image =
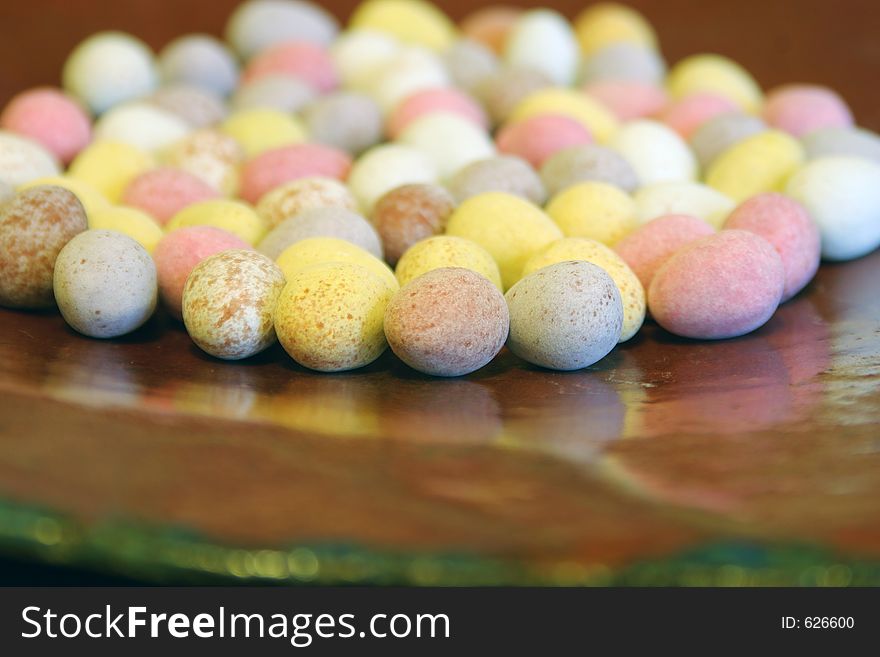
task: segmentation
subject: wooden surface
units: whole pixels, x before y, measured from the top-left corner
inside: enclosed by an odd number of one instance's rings
[[[221,363],[197,351],[179,325],[160,313],[142,331],[121,340],[97,341],[78,336],[55,314],[0,310],[0,542],[6,549],[177,581],[189,572],[275,579],[342,581],[604,583],[639,568],[636,583],[861,583],[880,573],[880,334],[880,252],[850,263],[823,266],[815,282],[756,333],[740,339],[709,343],[677,339],[652,325],[591,369],[574,373],[553,373],[529,367],[506,351],[487,368],[460,380],[437,380],[417,375],[388,354],[365,370],[339,375],[317,375],[298,367],[278,348],[244,363]],[[666,52],[673,57],[708,48],[734,56],[753,69],[763,84],[802,79],[833,84],[850,99],[862,124],[880,128],[878,20],[870,2],[718,2],[636,2],[657,25]],[[111,26],[138,30],[157,46],[183,29],[220,28],[224,11],[205,8],[232,2],[154,2],[35,2],[10,8],[17,20],[40,15],[46,20],[21,27],[5,19],[0,46],[3,93],[37,82],[51,82],[67,48],[90,30]],[[15,48],[27,48],[28,57],[9,58]]]

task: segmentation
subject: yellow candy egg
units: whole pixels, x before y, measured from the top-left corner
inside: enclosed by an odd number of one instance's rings
[[[706,183],[738,203],[758,193],[781,190],[789,178],[805,160],[803,147],[797,139],[781,131],[768,130],[739,142],[725,151],[713,161],[706,174]]]
[[[578,121],[587,128],[598,142],[607,142],[619,128],[619,122],[611,111],[602,104],[585,93],[572,89],[548,88],[530,94],[515,106],[509,118],[512,123],[543,114],[560,114]]]
[[[677,99],[699,92],[706,92],[721,95],[737,103],[746,111],[755,112],[761,105],[763,96],[760,88],[752,76],[741,66],[728,58],[713,54],[700,54],[685,58],[675,65],[670,72],[667,79],[668,92]]]
[[[124,206],[107,206],[93,214],[89,214],[89,228],[116,231],[132,238],[151,253],[164,234],[160,225],[148,214],[138,209]]]
[[[490,192],[471,197],[459,206],[449,219],[447,226],[447,234],[472,240],[487,250],[499,266],[503,285],[506,290],[517,281],[525,263],[533,254],[548,244],[562,237],[562,233],[553,220],[537,207],[519,197],[499,192]]]
[[[31,181],[18,187],[18,191],[41,185],[50,185],[64,188],[75,194],[82,204],[88,216],[93,216],[96,212],[110,207],[110,203],[97,189],[87,182],[67,176],[48,176]]]
[[[278,301],[275,312],[275,327],[278,338],[286,352],[299,364],[318,371],[331,372],[350,370],[366,366],[378,358],[387,347],[384,331],[384,316],[386,308],[394,293],[385,281],[365,267],[352,263],[331,262],[308,267],[294,274],[288,281]]]
[[[439,51],[451,45],[456,35],[455,27],[448,17],[432,4],[419,0],[367,0],[357,8],[351,18],[349,25],[350,29],[368,29],[386,33],[404,42],[420,45]]]
[[[86,183],[103,195],[107,200],[113,203],[118,202],[130,181],[140,174],[154,166],[154,160],[150,154],[144,152],[129,144],[111,141],[100,141],[92,144],[78,154],[71,164],[68,173],[69,177]]]
[[[478,244],[470,240],[449,235],[440,235],[417,242],[404,253],[398,262],[395,273],[401,287],[423,274],[436,269],[451,267],[465,268],[477,272],[492,282],[499,290],[503,290],[499,268],[491,254]]]
[[[399,288],[398,280],[389,266],[365,250],[345,240],[329,237],[314,237],[299,241],[286,248],[276,260],[276,264],[280,267],[288,281],[298,272],[312,265],[334,262],[345,262],[361,265],[381,278],[395,293]]]
[[[588,238],[609,245],[613,245],[634,230],[638,225],[636,204],[629,195],[613,185],[597,181],[587,181],[569,187],[553,198],[547,206],[546,211],[565,236]]]
[[[579,238],[565,238],[548,245],[529,259],[522,272],[523,277],[550,265],[572,260],[587,261],[604,269],[612,279],[620,292],[623,305],[623,326],[619,342],[624,342],[632,338],[642,326],[646,313],[646,296],[644,288],[636,275],[619,255],[606,246],[594,240]]]
[[[170,232],[179,228],[194,226],[210,226],[228,231],[252,245],[257,243],[263,236],[267,229],[265,221],[248,205],[244,202],[228,200],[210,200],[193,204],[180,211],[172,217],[166,225],[166,231]]]
[[[652,27],[642,15],[632,8],[615,3],[605,2],[590,6],[579,14],[574,21],[574,29],[582,51],[587,56],[610,44],[622,42],[632,43],[652,48],[656,48],[657,38]]]
[[[277,110],[265,108],[258,108],[238,111],[229,116],[220,126],[223,133],[232,137],[241,145],[249,158],[268,150],[302,142],[307,139],[307,132],[300,121],[293,116]]]

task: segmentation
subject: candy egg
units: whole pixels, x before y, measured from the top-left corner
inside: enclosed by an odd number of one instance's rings
[[[865,129],[857,128],[818,128],[801,139],[806,155],[809,160],[827,156],[852,156],[865,158],[880,164],[880,135]]]
[[[476,125],[484,129],[488,127],[488,119],[482,107],[472,98],[458,90],[445,88],[420,90],[404,99],[393,111],[387,121],[387,132],[391,138],[397,138],[409,124],[421,117],[436,112],[445,112],[454,114],[471,121]]]
[[[506,125],[496,134],[496,144],[500,152],[519,156],[536,168],[540,168],[547,159],[564,148],[591,143],[592,137],[589,131],[579,122],[567,116],[550,114],[532,116],[523,120]]]
[[[211,226],[193,226],[179,229],[165,235],[156,246],[152,254],[157,270],[159,293],[165,307],[178,320],[182,320],[182,301],[183,291],[187,278],[198,263],[210,256],[220,252],[232,249],[250,249],[248,244],[231,233]]]
[[[632,199],[624,192],[613,185],[596,181],[587,181],[569,187],[552,198],[546,209],[547,213],[566,237],[583,237],[596,240],[608,245],[612,245],[624,237],[637,227],[636,206]]]
[[[158,57],[158,66],[162,80],[166,83],[181,83],[206,89],[222,97],[229,95],[237,85],[239,73],[235,57],[223,43],[214,37],[206,34],[192,34],[176,38],[163,48]]]
[[[505,289],[517,281],[526,261],[536,252],[551,242],[562,237],[562,233],[553,220],[538,208],[519,197],[499,192],[491,192],[475,196],[462,203],[449,219],[447,226],[447,234],[472,240],[487,250],[498,264]]]
[[[299,271],[316,264],[346,262],[363,266],[384,281],[394,293],[401,287],[389,266],[365,250],[350,242],[332,237],[313,237],[298,241],[285,249],[276,259],[276,263],[289,281]]]
[[[347,181],[349,186],[363,209],[370,214],[376,201],[387,192],[404,184],[423,183],[433,183],[437,181],[437,172],[434,164],[425,154],[415,148],[399,144],[384,144],[372,148],[362,155],[353,165]]]
[[[406,43],[416,44],[441,51],[455,40],[455,27],[447,17],[436,6],[422,0],[366,0],[357,7],[349,22],[351,29],[367,29],[386,33]]]
[[[398,262],[395,271],[397,279],[402,286],[432,270],[449,267],[470,269],[489,280],[500,290],[502,289],[501,276],[497,265],[489,252],[476,243],[469,240],[448,235],[441,235],[423,240],[415,244],[405,252]]]
[[[258,250],[275,260],[287,247],[301,240],[312,237],[334,237],[348,241],[364,249],[379,259],[383,256],[381,241],[373,226],[360,215],[340,207],[320,207],[304,211],[283,221],[268,233],[258,246]]]
[[[475,89],[476,96],[482,102],[493,122],[497,124],[506,121],[517,106],[526,98],[536,92],[553,86],[552,80],[544,73],[527,68],[505,67],[486,77]]]
[[[0,272],[0,305],[17,308],[41,308],[53,305],[53,271],[58,254],[67,242],[87,228],[87,219],[84,209],[75,195],[66,189],[50,186],[39,186],[22,191],[0,205]]]
[[[605,80],[630,81],[652,84],[661,84],[666,74],[666,65],[661,55],[654,48],[631,42],[619,41],[602,47],[585,58],[580,73],[580,82],[587,84]]]
[[[311,266],[296,273],[287,283],[278,301],[275,312],[275,326],[279,340],[287,353],[299,364],[318,371],[333,372],[356,369],[368,365],[379,357],[387,347],[383,326],[385,310],[394,293],[382,279],[363,266],[351,263],[326,263]]]
[[[441,179],[447,178],[463,167],[474,162],[495,155],[495,148],[485,131],[469,121],[454,114],[440,112],[423,116],[411,122],[399,136],[399,141],[424,152],[433,163]]]
[[[785,274],[785,282],[781,301],[786,301],[799,292],[814,276],[819,266],[820,256],[820,237],[818,229],[804,208],[797,202],[780,194],[767,193],[752,197],[735,209],[724,223],[724,228],[746,230],[764,237],[776,250],[781,258]]]
[[[199,130],[167,149],[162,156],[164,163],[195,175],[225,196],[231,196],[236,193],[239,186],[238,165],[244,158],[244,151],[235,139],[215,130]]]
[[[184,120],[160,108],[144,102],[133,102],[119,105],[111,109],[99,118],[94,127],[95,139],[100,140],[127,143],[143,151],[154,151],[168,146],[186,136],[191,129]]]
[[[376,103],[366,95],[350,92],[338,92],[320,98],[305,108],[304,119],[312,140],[356,155],[381,141],[383,132],[381,112]]]
[[[692,133],[689,142],[692,149],[699,161],[701,168],[707,169],[719,155],[735,144],[767,129],[762,119],[743,113],[728,113],[710,119],[704,123]]]
[[[240,186],[240,196],[251,203],[256,203],[266,193],[287,182],[301,178],[318,176],[332,178],[345,179],[351,166],[351,158],[347,153],[331,147],[307,142],[266,151],[246,162],[241,171]]]
[[[250,357],[266,349],[276,341],[273,316],[279,296],[285,284],[284,274],[270,259],[254,251],[233,249],[207,257],[194,267],[185,284],[182,300],[182,315],[187,332],[198,347],[212,356],[226,360],[237,360]]]
[[[111,202],[115,203],[119,201],[130,182],[139,175],[154,166],[154,159],[147,153],[129,144],[110,141],[94,142],[79,154],[72,163],[67,174],[72,178],[89,184]]]
[[[324,47],[305,41],[291,41],[272,46],[260,52],[249,61],[242,74],[242,81],[246,84],[268,75],[285,75],[298,78],[308,83],[319,93],[328,93],[338,86],[339,81],[332,58]]]
[[[615,246],[615,250],[640,280],[645,290],[649,289],[652,280],[657,270],[675,253],[686,245],[698,239],[715,233],[714,228],[702,219],[683,214],[669,214],[652,220],[634,231]]]
[[[784,286],[784,269],[781,259],[772,245],[760,236],[741,230],[725,230],[720,233],[695,240],[678,251],[655,273],[648,294],[650,312],[655,320],[665,329],[679,336],[701,339],[721,339],[740,336],[757,329],[769,320],[779,304]]]
[[[529,95],[516,105],[508,118],[512,121],[519,121],[536,115],[547,114],[560,114],[576,120],[583,124],[598,142],[605,143],[618,131],[619,124],[613,113],[602,104],[585,93],[570,89],[554,88],[541,90]]]
[[[667,80],[667,86],[670,93],[674,98],[683,98],[694,93],[703,92],[716,94],[730,99],[747,112],[754,112],[760,107],[762,100],[761,89],[751,75],[737,63],[728,58],[713,54],[699,54],[687,57],[676,64],[669,73]]]
[[[470,93],[475,93],[480,84],[499,69],[499,62],[494,53],[484,45],[471,39],[460,39],[443,52],[443,60],[455,86]]]
[[[304,40],[320,44],[329,44],[338,33],[338,23],[331,14],[316,4],[299,0],[250,0],[239,5],[229,18],[225,31],[226,41],[231,44],[242,59],[248,59],[255,54],[269,47],[288,41]]]
[[[725,151],[715,159],[707,171],[705,179],[707,184],[738,202],[742,201],[759,193],[780,190],[789,178],[804,160],[803,149],[798,141],[784,132],[769,130],[755,135],[739,142]]]
[[[236,201],[220,199],[199,202],[189,205],[172,217],[166,225],[166,230],[170,232],[177,229],[190,226],[211,226],[225,230],[235,235],[247,243],[253,245],[260,241],[266,232],[267,228],[264,220],[247,204]]]
[[[646,223],[658,217],[671,214],[682,214],[700,218],[718,229],[736,205],[732,199],[710,187],[696,182],[664,182],[642,187],[635,193],[636,213],[640,223]]]
[[[110,206],[109,201],[96,189],[91,185],[83,181],[67,176],[50,176],[36,179],[18,187],[18,192],[38,186],[47,185],[64,188],[74,193],[83,206],[88,217]]]
[[[417,46],[408,46],[395,53],[390,60],[368,76],[364,91],[368,92],[380,106],[385,114],[389,113],[403,100],[417,91],[447,86],[449,82],[449,76],[438,54]]]
[[[148,102],[181,119],[192,129],[205,128],[219,123],[225,119],[228,113],[226,105],[220,96],[210,91],[193,85],[175,84],[163,86],[149,98]]]
[[[655,48],[657,39],[653,29],[643,16],[634,9],[614,2],[602,2],[588,7],[577,16],[573,24],[583,54],[589,55],[611,44],[624,43],[635,44],[649,48]]]
[[[177,213],[192,204],[218,198],[220,193],[201,179],[185,171],[168,167],[164,167],[145,172],[133,179],[127,186],[121,200],[123,204],[142,209],[154,218],[159,224],[164,225]]]
[[[345,185],[333,178],[319,177],[304,177],[278,186],[262,196],[256,208],[257,212],[266,222],[270,231],[284,220],[311,209],[325,207],[338,207],[354,212],[358,210],[357,201]]]
[[[60,252],[55,263],[54,280],[54,294],[63,318],[72,328],[89,337],[110,338],[127,334],[142,326],[152,315],[155,309],[157,297],[156,269],[152,259],[143,247],[126,235],[109,230],[88,230],[71,239]]]
[[[60,167],[54,156],[42,146],[28,138],[24,138],[10,132],[0,131],[0,180],[13,187],[21,185],[39,178],[54,176],[60,174]]]
[[[497,156],[475,162],[459,170],[448,180],[447,187],[459,203],[481,193],[497,191],[519,196],[537,205],[543,204],[546,194],[541,180],[529,164],[517,156]]]
[[[305,128],[298,119],[277,110],[261,108],[235,111],[220,127],[222,132],[234,138],[241,146],[249,157],[253,157],[265,151],[305,141],[307,136]]]
[[[330,52],[344,87],[357,90],[364,90],[370,87],[375,74],[393,61],[396,55],[400,53],[402,46],[396,39],[382,32],[362,30],[346,30],[330,47]]]
[[[235,111],[240,111],[256,109],[269,109],[289,113],[298,112],[315,99],[317,95],[314,89],[303,81],[289,76],[279,75],[266,75],[239,87],[230,99],[231,108]]]
[[[59,90],[48,87],[41,87],[20,93],[11,99],[0,116],[0,128],[16,133],[35,141],[51,152],[63,164],[68,164],[91,140],[91,120],[80,104]]]
[[[2,204],[14,197],[15,193],[15,188],[0,179],[0,204]]]
[[[601,102],[613,112],[620,121],[627,121],[647,117],[660,113],[667,105],[668,99],[664,90],[655,84],[636,81],[620,80],[605,80],[591,83],[584,87],[584,91]]]
[[[443,232],[448,218],[455,208],[455,202],[451,195],[441,186],[427,184],[413,184],[399,187],[383,195],[376,204],[372,216],[372,222],[381,238],[385,257],[390,264],[394,265],[405,251],[418,241]]]
[[[634,170],[627,160],[614,150],[597,145],[576,146],[559,151],[545,161],[540,170],[541,178],[549,195],[554,196],[565,189],[579,183],[593,180],[614,185],[627,192],[633,192],[639,185],[639,180]]]
[[[621,297],[611,277],[600,267],[584,261],[569,261],[555,264],[537,271],[519,281],[506,294],[510,317],[510,332],[507,344],[511,351],[527,362],[550,369],[563,370],[576,370],[592,365],[608,354],[617,343],[621,332],[623,312]]]
[[[680,99],[668,105],[658,116],[661,121],[674,130],[685,139],[689,139],[692,134],[703,124],[714,117],[736,112],[738,108],[735,102],[724,96],[711,93],[698,92]]]
[[[785,190],[786,194],[803,205],[818,227],[821,237],[822,257],[828,260],[841,261],[861,257],[880,246],[880,165],[863,158],[835,156],[815,159],[808,163],[791,178]]]
[[[65,90],[79,99],[95,113],[100,114],[120,103],[149,95],[158,85],[159,78],[152,52],[142,41],[122,32],[100,32],[89,37],[78,45],[70,55],[65,63],[62,75]]]
[[[538,9],[525,12],[516,20],[505,41],[504,50],[504,59],[509,65],[538,70],[544,73],[558,85],[568,85],[573,84],[580,56],[579,48],[573,31],[567,20],[557,12],[547,9]]]
[[[625,124],[608,144],[630,163],[642,185],[668,181],[689,181],[696,178],[698,171],[696,159],[688,146],[676,132],[659,122],[645,119],[641,119]]]
[[[115,231],[131,238],[143,247],[148,253],[152,252],[164,234],[161,227],[150,215],[138,209],[121,206],[109,206],[89,215],[88,222],[90,229]]]
[[[487,279],[471,270],[460,268],[439,268],[431,271],[411,281],[392,298],[386,309],[384,321],[384,331],[392,351],[411,368],[429,375],[451,377],[468,374],[488,364],[503,347],[508,335],[509,315],[506,302],[500,291]]]
[[[564,238],[549,245],[532,256],[523,267],[522,278],[553,264],[569,261],[587,261],[602,268],[613,280],[621,296],[623,311],[623,322],[619,339],[621,343],[634,337],[643,324],[646,313],[646,297],[644,288],[636,275],[619,255],[604,245],[594,240],[581,238]]]
[[[769,91],[762,111],[763,119],[771,126],[798,137],[803,136],[817,129],[830,127],[847,128],[853,125],[852,113],[844,100],[835,92],[828,88],[816,85],[786,85]]]
[[[495,53],[503,53],[504,45],[510,32],[523,12],[523,8],[504,5],[491,5],[477,8],[466,16],[460,23],[460,28],[465,37],[480,43]]]

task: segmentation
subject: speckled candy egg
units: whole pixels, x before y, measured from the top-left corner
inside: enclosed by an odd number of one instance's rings
[[[252,356],[271,346],[276,340],[273,319],[276,303],[285,284],[284,274],[270,259],[254,251],[233,249],[220,252],[201,261],[192,271],[184,287],[182,303],[182,317],[188,333],[197,346],[210,355],[226,360],[238,360]]]
[[[394,293],[400,286],[392,270],[387,264],[353,243],[333,237],[312,237],[298,241],[287,248],[277,257],[276,262],[288,281],[301,270],[314,265],[335,262],[346,262],[363,266],[383,280]]]
[[[247,84],[267,75],[285,75],[301,79],[309,84],[319,93],[327,93],[336,88],[339,82],[333,59],[325,48],[319,45],[305,41],[291,41],[278,44],[261,51],[249,61],[242,74],[242,83]]]
[[[287,182],[301,178],[319,176],[344,180],[348,175],[352,162],[350,156],[343,151],[319,144],[307,143],[283,147],[267,151],[246,162],[241,171],[241,185],[240,194],[242,198],[252,203],[256,203],[269,191]]]
[[[53,271],[58,254],[67,242],[88,228],[86,213],[76,196],[68,190],[51,186],[38,186],[21,192],[0,206],[0,306],[23,308],[41,308],[53,305]]]
[[[615,246],[615,250],[638,277],[646,291],[648,290],[655,273],[672,255],[686,245],[698,239],[715,233],[714,228],[703,220],[687,215],[672,214],[656,218],[642,226],[621,241]]]
[[[446,112],[454,114],[471,121],[476,125],[485,129],[488,127],[488,119],[483,109],[473,98],[458,90],[451,88],[435,88],[418,91],[405,98],[401,103],[397,105],[389,116],[386,123],[388,135],[392,138],[398,137],[409,124],[421,117],[436,112]]]
[[[664,90],[658,84],[627,80],[600,80],[589,84],[584,87],[584,91],[611,109],[619,120],[626,121],[649,117],[658,113],[668,104],[668,98]]]
[[[15,193],[15,189],[10,185],[4,181],[0,180],[0,204],[2,204],[14,197]]]
[[[430,158],[416,148],[399,144],[383,144],[370,149],[354,162],[347,182],[362,208],[370,215],[377,200],[390,190],[406,184],[421,183],[437,183],[437,170]]]
[[[581,82],[588,84],[604,80],[634,81],[652,84],[660,84],[666,75],[666,65],[661,55],[654,49],[637,43],[617,42],[607,45],[592,53],[583,60],[580,75]]]
[[[474,196],[487,192],[502,192],[521,197],[537,205],[543,204],[546,194],[543,184],[533,168],[524,160],[516,156],[502,155],[475,162],[461,169],[453,175],[446,186],[459,203]]]
[[[770,319],[779,304],[784,287],[784,269],[782,261],[773,246],[763,238],[753,233],[740,230],[725,230],[720,233],[693,241],[673,255],[654,275],[648,294],[650,312],[655,320],[669,332],[685,337],[700,339],[722,339],[744,335],[760,327]]]
[[[781,257],[785,273],[785,283],[781,302],[788,300],[803,288],[813,277],[818,269],[820,260],[820,237],[818,229],[805,209],[795,201],[778,193],[767,193],[752,197],[740,205],[729,215],[724,224],[724,229],[739,229],[749,231],[764,237],[776,250]]]
[[[509,314],[505,300],[498,288],[481,275],[464,268],[441,268],[429,272],[411,281],[393,297],[386,310],[384,324],[385,335],[393,352],[410,367],[426,374],[450,377],[465,375],[483,367],[495,357],[506,341],[509,327]]]
[[[668,181],[688,181],[696,178],[698,171],[698,165],[695,157],[685,141],[676,132],[659,122],[645,119],[641,119],[624,124],[611,141],[609,145],[627,160],[634,170],[642,185]]]
[[[418,242],[405,252],[396,265],[395,275],[402,286],[432,270],[450,267],[468,269],[478,273],[493,283],[499,290],[503,289],[499,269],[490,253],[473,241],[448,235],[439,235]]]
[[[304,142],[307,138],[306,128],[298,118],[279,110],[257,107],[233,112],[219,127],[222,132],[234,138],[249,157],[254,157],[266,151]]]
[[[192,85],[178,84],[164,85],[147,100],[152,104],[182,119],[190,128],[197,129],[208,127],[219,123],[227,117],[228,111],[225,103],[221,97],[211,91]]]
[[[541,114],[555,114],[567,116],[581,123],[599,143],[607,143],[618,131],[620,124],[613,112],[599,101],[579,90],[564,88],[553,88],[541,90],[529,95],[516,105],[509,117],[509,121],[519,121]]]
[[[512,122],[502,127],[496,134],[496,145],[500,152],[521,157],[538,170],[551,155],[565,148],[592,143],[592,137],[589,131],[579,122],[567,116],[551,114],[544,114],[530,117],[521,121]]]
[[[735,102],[724,96],[704,92],[702,93],[694,93],[669,104],[658,116],[661,121],[674,130],[685,139],[689,138],[701,125],[715,117],[735,112],[739,108]]]
[[[172,217],[183,209],[194,203],[219,198],[219,192],[199,178],[183,170],[165,167],[151,170],[141,174],[129,183],[121,199],[124,204],[144,210],[162,225],[166,224]]]
[[[244,60],[267,48],[286,41],[304,40],[325,45],[331,43],[338,31],[338,23],[331,14],[316,4],[299,0],[251,0],[238,6],[229,18],[225,32],[226,39]]]
[[[424,0],[366,0],[359,5],[351,17],[349,24],[351,28],[373,30],[386,33],[406,43],[411,43],[437,50],[442,50],[452,42],[455,32],[454,26],[446,15],[433,4]]]
[[[495,155],[495,146],[485,131],[470,121],[455,114],[439,112],[423,116],[411,122],[399,136],[400,143],[408,145],[421,151],[432,161],[441,180],[449,177],[464,166]]]
[[[731,198],[712,188],[697,182],[662,182],[642,187],[635,193],[636,213],[639,223],[646,223],[661,216],[671,214],[684,214],[694,216],[704,220],[717,229],[719,229],[729,213],[733,210],[736,204]]]
[[[683,98],[692,94],[702,92],[712,93],[729,98],[746,111],[753,112],[760,107],[762,100],[762,93],[758,84],[748,72],[733,60],[716,54],[696,54],[680,60],[670,71],[666,81],[669,92],[675,98]]]
[[[539,173],[549,195],[554,196],[565,189],[579,183],[593,180],[614,185],[626,192],[633,192],[640,184],[637,175],[627,160],[614,150],[598,145],[590,145],[576,146],[559,151],[545,161]]]
[[[279,340],[287,353],[299,364],[314,370],[329,372],[352,370],[368,365],[379,357],[387,347],[383,327],[384,313],[394,293],[384,281],[364,267],[350,263],[327,263],[312,266],[297,272],[288,282],[279,298],[275,313],[275,326]]]
[[[637,227],[636,206],[632,198],[620,189],[612,185],[596,181],[587,181],[569,187],[551,199],[545,210],[566,237],[582,237],[596,240],[608,245],[613,245]]]
[[[129,144],[145,152],[151,152],[167,147],[184,138],[193,128],[180,117],[155,105],[142,101],[136,101],[118,105],[109,110],[98,119],[94,126],[95,140],[119,142]]]
[[[184,170],[200,178],[225,196],[231,196],[236,193],[239,185],[238,166],[245,156],[242,148],[234,138],[212,129],[194,131],[188,137],[173,145],[163,153],[162,159],[165,164]]]
[[[292,181],[281,185],[263,195],[256,207],[257,212],[266,222],[270,230],[285,220],[307,210],[325,207],[337,207],[354,212],[358,210],[357,201],[344,184],[332,178],[310,176]]]
[[[303,116],[312,140],[334,147],[355,155],[363,151],[381,141],[383,132],[381,111],[376,103],[367,95],[353,92],[342,91],[321,97],[306,107]]]
[[[238,88],[230,99],[230,106],[235,111],[254,109],[270,109],[292,113],[300,111],[316,98],[317,94],[313,87],[301,80],[289,76],[279,75],[267,75],[253,81]]]
[[[175,39],[163,48],[158,57],[158,64],[161,77],[165,83],[179,83],[197,86],[208,90],[222,97],[229,95],[237,85],[239,73],[235,57],[225,44],[214,37],[206,34],[190,34]]]
[[[513,67],[506,67],[486,77],[475,90],[476,95],[482,102],[492,120],[497,124],[506,121],[520,102],[535,92],[553,86],[553,81],[544,73],[527,68]]]
[[[588,367],[605,357],[617,344],[621,332],[623,312],[621,297],[611,277],[600,267],[584,261],[569,261],[552,265],[537,271],[519,281],[505,294],[510,314],[510,332],[507,344],[513,353],[530,363],[550,369],[570,371]]]
[[[818,128],[801,139],[808,160],[829,156],[849,156],[862,157],[880,164],[880,135],[868,130],[859,128]]]
[[[574,82],[580,57],[579,46],[570,24],[561,14],[548,9],[537,9],[524,12],[518,17],[505,41],[503,55],[506,62],[512,66],[535,69],[544,73],[558,85],[568,85]]]
[[[22,92],[11,99],[0,116],[0,128],[10,131],[31,139],[41,144],[48,150],[63,164],[68,164],[91,140],[91,120],[80,104],[59,90],[47,86]]]
[[[766,124],[759,118],[749,114],[735,112],[721,115],[710,119],[704,123],[691,134],[689,143],[701,166],[705,170],[722,153],[735,144],[762,131],[766,130]]]
[[[275,260],[287,247],[303,239],[314,237],[334,237],[348,241],[364,249],[378,258],[383,258],[381,241],[373,226],[363,217],[342,207],[320,207],[304,211],[283,221],[267,234],[258,246],[258,250]]]
[[[48,150],[30,139],[5,131],[0,131],[0,180],[11,186],[15,187],[40,178],[60,175],[60,168],[57,160]]]
[[[220,229],[208,226],[193,226],[180,229],[167,234],[160,240],[152,254],[157,270],[160,297],[168,311],[178,320],[182,319],[182,304],[183,290],[187,279],[194,268],[205,258],[230,249],[250,249],[248,244],[231,233]]]
[[[156,269],[152,259],[145,249],[131,238],[113,231],[99,230],[88,230],[71,239],[58,255],[54,273],[54,294],[61,314],[69,325],[82,334],[97,338],[110,338],[128,334],[141,326],[154,314],[157,298],[157,284]]]
[[[86,183],[95,189],[109,201],[115,203],[119,201],[129,183],[136,177],[154,166],[155,160],[151,155],[130,144],[113,141],[97,141],[82,151],[74,160],[66,173],[72,178]]]
[[[39,178],[19,186],[17,191],[23,191],[30,188],[45,185],[57,186],[73,192],[82,204],[86,212],[87,216],[91,217],[94,213],[111,206],[109,202],[98,190],[88,183],[65,175]]]
[[[602,268],[613,280],[620,294],[623,308],[623,322],[619,339],[621,343],[627,341],[636,335],[644,322],[646,311],[646,296],[644,288],[636,275],[619,255],[606,246],[594,240],[579,238],[564,238],[549,245],[531,257],[523,268],[522,276],[526,277],[539,270],[551,265],[567,261],[587,261]]]
[[[844,128],[853,126],[853,116],[846,102],[835,92],[829,88],[817,85],[784,85],[768,92],[762,111],[763,118],[771,126],[789,133],[797,137],[801,137],[817,129],[832,127]]]
[[[133,36],[120,32],[100,32],[87,38],[76,47],[65,63],[63,73],[64,88],[90,108],[94,113],[99,114],[122,102],[147,96],[158,86],[159,77],[153,55],[147,45]]]
[[[370,94],[386,114],[407,97],[420,90],[448,86],[449,76],[440,58],[437,54],[416,45],[402,48],[386,63],[369,75],[364,91]]]
[[[590,5],[577,15],[574,21],[574,26],[581,49],[587,56],[610,44],[621,43],[637,44],[646,48],[655,48],[657,44],[657,37],[650,23],[635,9],[615,2],[602,2]]]
[[[242,202],[223,199],[214,199],[191,204],[174,215],[166,224],[166,231],[171,231],[190,226],[211,226],[228,231],[251,245],[258,243],[264,236],[267,230],[266,222],[248,205]]]
[[[499,69],[498,59],[494,53],[483,44],[471,39],[464,38],[457,41],[443,52],[443,60],[455,86],[469,93],[474,93],[480,84]]]
[[[379,199],[372,214],[372,221],[382,240],[385,257],[390,264],[394,265],[405,251],[418,241],[443,232],[448,218],[455,208],[455,202],[451,195],[441,186],[427,184],[415,184],[400,187],[392,190]]]
[[[346,30],[329,48],[344,87],[355,90],[363,91],[369,89],[376,74],[393,61],[403,48],[401,42],[386,34],[371,30]]]

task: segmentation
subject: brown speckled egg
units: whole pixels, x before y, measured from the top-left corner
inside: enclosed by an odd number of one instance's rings
[[[272,345],[277,340],[272,320],[276,304],[285,283],[284,275],[278,266],[267,257],[254,251],[233,249],[209,257],[197,265],[190,275],[184,288],[182,314],[187,331],[197,346],[212,356],[227,360],[238,360],[257,354]]]
[[[451,377],[468,374],[488,364],[502,348],[507,338],[509,326],[509,316],[506,302],[497,287],[483,276],[465,268],[443,268],[433,270],[411,281],[394,296],[386,311],[384,323],[387,340],[395,354],[412,368],[430,375]]]
[[[87,216],[81,203],[71,191],[55,186],[37,186],[23,191],[0,207],[0,305],[19,308],[35,308],[50,307],[54,304],[53,287],[53,271],[58,254],[68,241],[87,229]]]
[[[455,201],[446,189],[437,185],[429,184],[410,184],[393,189],[381,197],[374,209],[372,221],[381,239],[386,260],[393,265],[408,248],[417,242],[443,232],[448,218],[455,208]]]

